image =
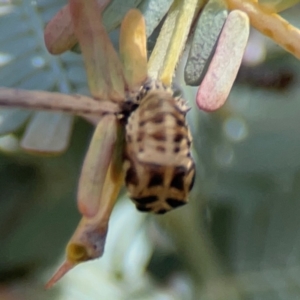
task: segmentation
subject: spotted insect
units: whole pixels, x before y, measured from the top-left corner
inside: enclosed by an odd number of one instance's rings
[[[126,127],[125,168],[125,183],[130,196],[139,211],[161,214],[187,203],[189,192],[192,188],[195,176],[195,165],[192,158],[190,149],[192,140],[188,126],[185,119],[186,114],[189,109],[185,102],[182,98],[174,96],[172,90],[166,87],[158,81],[153,81],[149,80],[144,84],[139,96],[140,100],[139,107],[130,114]]]
[[[171,90],[158,81],[147,80],[149,74],[167,85],[172,83],[173,69],[167,68],[169,72],[163,72],[164,76],[148,71],[145,21],[142,14],[137,10],[130,10],[123,19],[120,30],[120,58],[110,41],[102,21],[101,10],[96,0],[91,1],[69,0],[69,12],[72,20],[75,34],[78,39],[85,63],[90,92],[92,97],[35,91],[0,89],[0,105],[56,111],[62,111],[76,114],[84,117],[97,125],[84,160],[78,185],[77,202],[82,218],[66,248],[66,259],[45,287],[50,288],[67,272],[79,263],[99,257],[103,254],[110,216],[124,179],[130,195],[139,210],[157,213],[163,213],[187,202],[188,193],[192,185],[195,172],[194,165],[190,154],[191,138],[185,119],[188,108],[182,98],[174,96]],[[28,140],[32,141],[30,150],[43,138],[47,140],[47,145],[54,144],[46,135],[41,138],[35,134]],[[63,136],[61,127],[57,126],[52,132],[58,137]],[[48,147],[38,146],[36,150],[42,152]]]

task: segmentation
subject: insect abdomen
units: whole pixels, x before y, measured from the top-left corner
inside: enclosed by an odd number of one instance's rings
[[[142,99],[139,107],[130,115],[126,128],[126,176],[125,181],[130,197],[134,202],[140,211],[159,213],[161,214],[186,203],[188,194],[192,187],[195,174],[195,166],[190,154],[191,136],[185,120],[186,107],[182,106],[182,102],[173,97],[168,91],[151,91]]]

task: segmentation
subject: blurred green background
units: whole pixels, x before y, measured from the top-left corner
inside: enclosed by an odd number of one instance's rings
[[[19,151],[18,140],[24,131],[23,127],[14,134],[0,136],[0,218],[0,300],[12,300],[137,299],[224,299],[300,300],[300,134],[300,61],[252,30],[247,54],[250,58],[253,53],[262,53],[260,62],[250,66],[246,58],[225,107],[215,113],[208,114],[199,111],[194,103],[196,88],[185,87],[182,79],[185,54],[178,68],[177,80],[192,108],[189,118],[194,140],[194,156],[197,163],[197,179],[188,205],[161,217],[138,213],[123,191],[112,215],[105,253],[101,260],[80,265],[68,274],[53,290],[45,292],[42,286],[63,258],[64,248],[80,217],[76,209],[76,188],[81,166],[93,129],[91,125],[80,119],[75,120],[69,148],[63,155],[55,157],[38,157]],[[44,48],[43,27],[65,2],[44,0],[40,1],[17,1],[13,7],[0,5],[0,86],[53,91],[87,93],[85,74],[80,56],[71,52],[54,58]],[[284,12],[284,17],[300,28],[300,10],[298,6]],[[12,112],[2,109],[0,113],[0,127],[5,123]],[[13,116],[16,120],[30,118],[27,112],[16,110]]]

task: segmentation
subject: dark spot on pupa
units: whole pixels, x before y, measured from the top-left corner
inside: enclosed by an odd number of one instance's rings
[[[140,127],[144,126],[146,123],[146,121],[140,121],[139,124]]]
[[[166,201],[172,208],[175,208],[183,205],[187,203],[184,200],[180,199],[180,200],[173,198],[167,198]]]
[[[173,151],[175,152],[173,153],[178,153],[180,151],[180,147],[174,147]]]
[[[184,188],[184,183],[183,178],[184,180],[184,174],[185,176],[184,172],[180,172],[180,173],[175,174],[170,184],[170,188],[171,187],[175,188],[179,190],[183,190]]]
[[[158,198],[157,196],[147,196],[143,197],[132,197],[133,200],[139,204],[143,205],[146,204],[155,202],[159,199]]]
[[[175,167],[175,172],[176,174],[181,173],[182,174],[187,172],[187,171],[186,167],[185,167],[181,165]]]
[[[174,142],[180,142],[184,137],[182,134],[178,133],[176,134],[175,135],[173,139]]]
[[[144,152],[144,148],[143,147],[139,147],[139,152]]]
[[[132,164],[129,169],[128,169],[126,173],[125,180],[126,184],[130,184],[137,185],[139,184],[139,182],[136,170]]]
[[[139,130],[137,138],[137,142],[141,142],[144,138],[144,132],[140,131]]]
[[[161,209],[156,212],[154,213],[159,214],[164,214],[168,211],[165,209]]]
[[[152,122],[156,124],[160,124],[160,123],[164,122],[165,116],[165,114],[164,113],[160,113],[158,114],[151,119]]]
[[[184,127],[185,125],[184,121],[181,120],[177,118],[176,120],[176,124],[181,127]]]
[[[165,152],[165,147],[161,146],[157,146],[156,149],[157,151],[161,152]]]
[[[153,173],[155,174],[151,174],[151,177],[148,184],[148,188],[155,186],[159,186],[163,184],[163,176],[159,173]]]
[[[137,210],[139,210],[141,212],[150,212],[152,210],[151,207],[147,207],[144,205],[136,205]]]
[[[165,132],[161,131],[158,131],[151,135],[155,140],[160,141],[166,141],[166,137]]]

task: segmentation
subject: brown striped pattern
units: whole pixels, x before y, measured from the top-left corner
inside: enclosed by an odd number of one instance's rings
[[[190,154],[191,136],[185,118],[188,108],[185,103],[181,98],[174,98],[168,89],[156,87],[157,88],[149,88],[144,94],[137,109],[131,113],[126,126],[126,159],[124,164],[126,173],[125,181],[130,197],[136,205],[138,210],[146,212],[151,212],[162,214],[172,209],[187,203],[187,199],[189,192],[192,187],[195,175],[195,166]]]

